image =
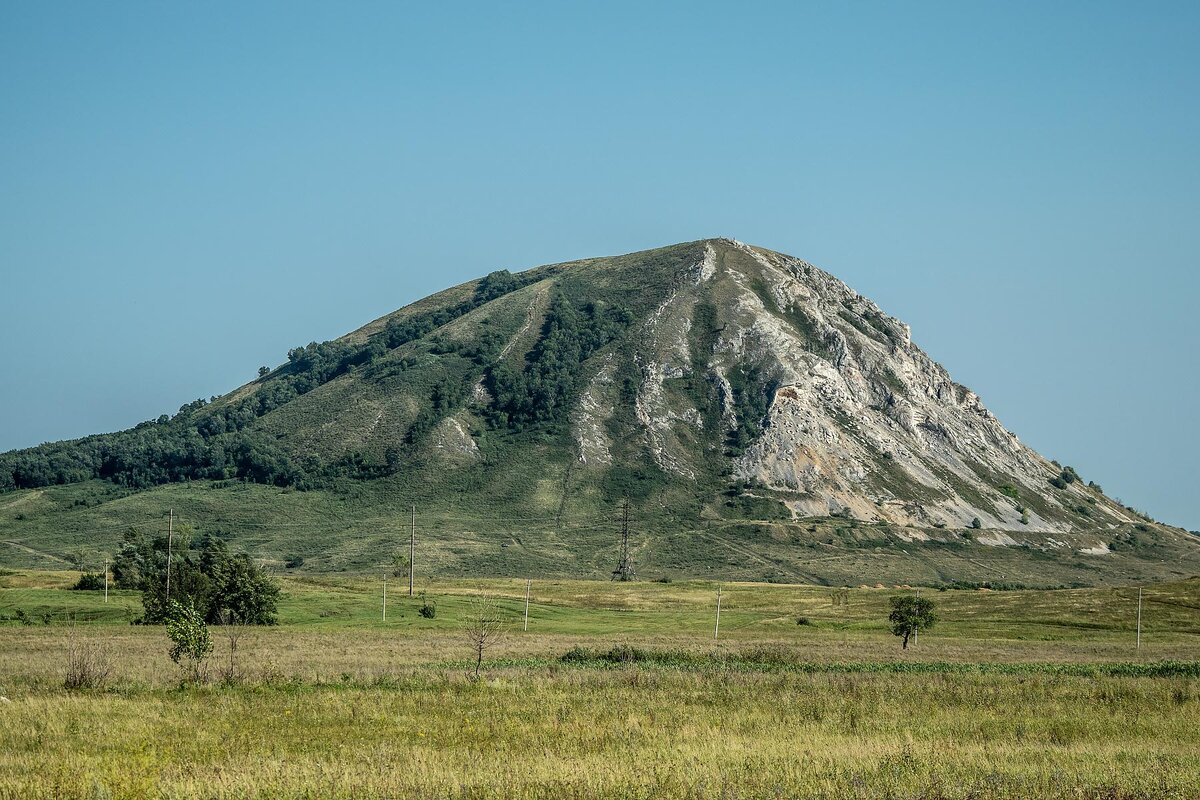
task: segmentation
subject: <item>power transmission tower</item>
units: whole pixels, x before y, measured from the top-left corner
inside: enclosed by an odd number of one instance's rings
[[[613,580],[622,581],[631,581],[635,579],[635,573],[629,545],[629,503],[627,497],[622,503],[621,550],[620,560],[618,566],[613,572]]]

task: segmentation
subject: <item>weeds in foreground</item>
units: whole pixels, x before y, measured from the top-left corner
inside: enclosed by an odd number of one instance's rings
[[[74,623],[69,626],[63,687],[69,690],[92,689],[100,689],[105,686],[112,671],[112,661],[107,649],[102,643],[83,639],[77,635]]]

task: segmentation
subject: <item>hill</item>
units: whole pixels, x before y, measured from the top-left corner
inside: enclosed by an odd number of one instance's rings
[[[222,535],[265,559],[320,570],[384,568],[405,545],[413,505],[421,544],[417,569],[439,575],[511,574],[606,576],[616,564],[617,505],[630,499],[636,562],[642,577],[697,576],[839,583],[967,581],[1052,586],[1187,577],[1200,571],[1196,538],[1125,508],[1067,467],[1041,457],[1003,427],[977,397],[911,342],[910,329],[832,276],[799,259],[724,238],[620,256],[546,266],[513,275],[504,270],[428,297],[333,341],[290,350],[287,362],[234,391],[127,430],[0,455],[0,531],[5,563],[47,567],[66,560],[98,561],[130,527],[157,530],[168,508],[179,514],[187,532]]]

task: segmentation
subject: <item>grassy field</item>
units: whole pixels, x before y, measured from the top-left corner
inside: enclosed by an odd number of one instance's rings
[[[66,569],[77,552],[90,570],[99,571],[131,528],[149,535],[166,531],[166,510],[173,509],[179,531],[215,534],[279,571],[297,575],[384,573],[396,552],[406,553],[412,502],[418,506],[419,571],[424,578],[494,575],[606,579],[619,560],[617,507],[581,496],[561,507],[562,498],[546,487],[561,484],[563,475],[545,479],[550,452],[517,450],[496,457],[512,462],[506,473],[524,494],[544,496],[538,508],[517,512],[454,470],[421,488],[396,478],[352,484],[341,491],[297,491],[253,484],[194,481],[136,493],[99,481],[9,493],[0,498],[0,565],[28,569]],[[1173,581],[1200,574],[1199,540],[1155,524],[1135,533],[1137,546],[1117,540],[1119,531],[1061,537],[1073,542],[1071,549],[1048,551],[1022,546],[990,546],[963,535],[924,541],[893,527],[836,519],[760,520],[747,517],[703,519],[677,511],[694,502],[682,496],[634,513],[634,556],[641,578],[754,580],[838,585],[973,582],[1017,582],[1029,587],[1060,587]],[[1116,548],[1110,555],[1092,555],[1078,550],[1104,540]],[[284,569],[291,555],[305,559],[299,571]],[[743,513],[721,505],[722,513]]]
[[[723,585],[720,636],[714,639],[716,584],[700,582],[614,584],[595,581],[539,581],[532,584],[528,633],[522,630],[525,582],[444,580],[417,586],[438,608],[435,619],[421,618],[398,580],[390,581],[387,621],[382,618],[382,580],[363,576],[284,578],[279,627],[246,631],[238,644],[235,681],[183,687],[162,628],[130,626],[141,605],[135,593],[69,592],[73,573],[23,570],[0,574],[0,713],[0,797],[595,797],[1194,798],[1200,795],[1200,579],[1150,586],[1143,593],[1143,647],[1135,650],[1136,588],[1004,592],[921,590],[936,601],[940,623],[905,652],[885,627],[887,599],[905,588],[852,589],[844,599],[825,587],[743,584]],[[506,636],[485,661],[483,681],[469,679],[471,651],[463,632],[476,595],[497,598],[507,620]],[[61,687],[71,642],[107,652],[113,669],[103,690],[69,691]],[[215,628],[214,676],[230,657],[225,631]]]

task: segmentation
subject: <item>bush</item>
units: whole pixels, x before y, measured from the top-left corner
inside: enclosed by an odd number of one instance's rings
[[[68,651],[63,686],[69,690],[92,689],[103,688],[111,671],[111,661],[107,652],[96,642],[82,642],[76,637],[73,625],[68,640]]]
[[[634,663],[646,660],[646,653],[640,649],[626,644],[620,644],[612,647],[602,658],[611,663]]]
[[[418,612],[421,617],[428,619],[434,619],[437,613],[436,602],[432,601],[424,601]]]
[[[170,606],[171,615],[167,622],[167,633],[173,644],[168,654],[172,660],[184,668],[188,680],[194,683],[203,682],[207,677],[206,660],[213,649],[213,644],[203,617],[191,603],[185,606],[176,601],[171,601]]]
[[[304,563],[304,558],[297,555],[289,555],[285,561],[285,567],[289,569],[295,569],[301,567]]]
[[[811,620],[805,616],[801,616],[796,618],[796,624],[799,626],[808,626],[812,625]]]
[[[98,590],[103,590],[105,587],[105,576],[101,573],[88,573],[86,572],[81,574],[76,584],[71,587],[72,590],[87,590],[91,591]]]
[[[1080,480],[1079,476],[1072,467],[1068,466],[1062,468],[1059,475],[1050,479],[1051,485],[1059,489],[1066,489],[1068,485]]]
[[[976,516],[971,522],[971,528],[976,529],[981,529],[982,525],[981,520]]]
[[[561,661],[567,663],[586,663],[593,660],[593,656],[589,651],[578,645],[575,645],[560,657]]]

